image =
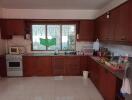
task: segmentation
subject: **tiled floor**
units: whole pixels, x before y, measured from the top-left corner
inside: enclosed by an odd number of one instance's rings
[[[98,91],[93,84],[89,79],[86,80],[79,76],[68,76],[66,77],[36,77],[18,78],[13,78],[1,79],[0,82],[0,100],[103,100],[102,96],[100,95]]]

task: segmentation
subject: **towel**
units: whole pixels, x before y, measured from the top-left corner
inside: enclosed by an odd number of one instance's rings
[[[129,94],[130,96],[131,92],[130,82],[128,78],[124,78],[123,81],[123,83],[121,89],[121,93],[124,94]]]
[[[130,67],[129,64],[126,64],[125,73],[123,80],[122,86],[121,89],[121,93],[124,95],[129,94],[130,96],[131,92],[131,88],[130,84],[131,86],[130,81],[128,77],[128,71]]]

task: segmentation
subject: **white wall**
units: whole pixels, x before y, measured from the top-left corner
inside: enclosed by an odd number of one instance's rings
[[[3,8],[2,10],[3,14],[3,18],[14,18],[29,19],[94,19],[97,12],[96,10],[50,10],[42,9],[44,10],[40,9],[7,9]]]
[[[95,19],[96,18],[100,16],[114,8],[118,6],[127,1],[129,0],[114,0],[109,4],[104,7],[105,8],[100,9],[100,11],[96,13]]]
[[[8,49],[10,46],[24,46],[26,49],[27,53],[49,53],[49,51],[32,51],[31,48],[31,40],[25,40],[23,36],[13,36],[13,39],[11,40],[7,40],[6,44]],[[92,49],[93,46],[91,45],[94,43],[90,42],[77,42],[76,45],[76,50],[79,51],[80,51],[84,48]],[[50,53],[54,52],[55,51],[51,51]],[[8,54],[8,51],[7,52]]]
[[[0,6],[0,18],[2,18],[2,8]]]
[[[99,10],[63,10],[65,9],[58,10],[40,9],[10,9],[2,8],[2,17],[5,18],[15,18],[20,19],[18,18],[25,19],[94,19],[108,11],[114,8],[127,1],[128,0],[114,0],[109,4],[107,5],[103,8]]]

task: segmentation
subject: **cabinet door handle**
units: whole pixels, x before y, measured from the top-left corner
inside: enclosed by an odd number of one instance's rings
[[[125,38],[121,38],[121,40],[125,40]]]
[[[105,68],[105,72],[107,75],[108,72]]]

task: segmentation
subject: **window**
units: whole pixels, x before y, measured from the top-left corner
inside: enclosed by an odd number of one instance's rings
[[[75,50],[76,38],[76,25],[74,24],[70,24],[62,25],[64,24],[59,25],[55,24],[51,25],[53,24],[33,24],[32,27],[32,49],[35,50],[57,50],[55,49],[60,50]]]

